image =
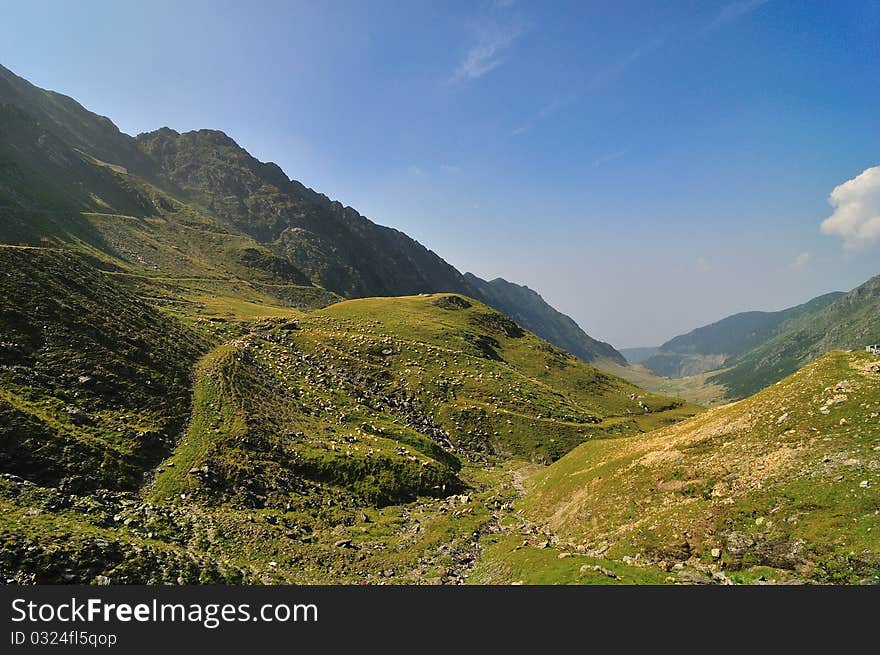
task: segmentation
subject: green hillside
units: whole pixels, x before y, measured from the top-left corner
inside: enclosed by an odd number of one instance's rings
[[[79,489],[136,489],[143,483],[143,475],[169,453],[189,414],[192,366],[209,347],[207,340],[129,293],[80,258],[64,251],[0,246],[0,406],[0,469],[45,485]]]
[[[553,537],[557,547],[640,565],[647,571],[661,569],[683,580],[750,581],[760,579],[851,583],[876,578],[880,572],[880,473],[880,359],[869,354],[834,351],[777,384],[748,399],[713,410],[642,437],[587,442],[532,478],[520,509]]]
[[[825,353],[835,349],[862,350],[868,345],[880,343],[880,275],[835,300],[820,311],[809,313],[787,322],[777,336],[727,362],[724,370],[710,377],[709,381],[725,386],[733,398],[744,397],[778,381]]]
[[[144,180],[129,175],[122,169],[102,163],[65,143],[15,106],[0,104],[0,241],[7,244],[56,245],[83,253],[150,297],[161,296],[174,303],[197,302],[204,295],[223,296],[238,300],[286,306],[310,307],[327,304],[338,297],[315,286],[303,272],[249,237],[229,229],[224,223],[179,201]]]
[[[475,300],[449,294],[347,301],[310,313],[265,304],[169,305],[162,312],[138,297],[124,275],[92,267],[103,262],[62,249],[0,247],[2,346],[0,368],[0,411],[4,415],[0,459],[0,574],[18,582],[338,582],[382,578],[396,582],[463,579],[477,557],[479,534],[495,521],[510,461],[551,462],[585,440],[624,437],[674,422],[698,410],[677,400],[651,394],[593,368],[527,332],[510,319]]]
[[[799,320],[809,321],[814,316],[843,294],[836,292],[817,297],[806,303],[777,312],[749,312],[739,313],[672,339],[661,345],[658,350],[642,362],[649,369],[659,375],[671,378],[678,378],[695,375],[721,368],[725,362],[759,346],[786,330],[791,322]]]
[[[480,463],[507,456],[549,463],[586,439],[637,433],[696,411],[680,401],[651,394],[601,372],[526,332],[507,317],[462,296],[429,295],[346,301],[320,311],[290,319],[263,320],[210,354],[199,366],[193,418],[189,432],[170,461],[177,464],[157,477],[154,494],[202,493],[238,496],[251,504],[284,503],[306,481],[345,488],[368,502],[382,504],[411,500],[420,495],[446,495],[463,485],[456,475],[463,460]],[[194,468],[211,471],[198,478],[186,473]]]

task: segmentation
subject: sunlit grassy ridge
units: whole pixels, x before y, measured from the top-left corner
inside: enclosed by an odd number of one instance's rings
[[[877,575],[880,565],[880,360],[865,353],[833,352],[752,398],[716,409],[642,437],[593,441],[582,445],[534,477],[522,505],[526,513],[565,539],[616,559],[639,554],[648,561],[669,563],[719,560],[731,570],[763,565],[792,571],[809,580],[849,582]]]
[[[450,293],[347,301],[313,312],[206,294],[198,301],[157,311],[134,295],[118,271],[97,271],[81,256],[49,249],[7,247],[0,251],[5,276],[16,283],[4,288],[3,409],[10,419],[5,458],[0,529],[0,574],[17,581],[226,582],[504,582],[601,584],[686,582],[706,579],[747,582],[758,579],[857,582],[877,574],[880,364],[866,353],[833,353],[753,398],[692,417],[698,408],[636,387],[567,355],[474,299]],[[517,503],[523,461],[537,469]],[[89,387],[93,378],[103,385],[98,397]],[[121,491],[92,491],[101,485]]]
[[[556,349],[480,302],[450,294],[351,301],[312,313],[207,292],[177,305],[147,294],[164,312],[139,297],[147,287],[131,283],[132,274],[100,257],[52,249],[7,247],[0,249],[3,331],[0,400],[5,418],[0,530],[0,575],[19,582],[283,582],[463,580],[480,554],[479,539],[514,495],[501,466],[512,458],[548,463],[585,440],[630,435],[693,413],[697,409],[680,401],[643,392]]]
[[[283,502],[287,494],[312,484],[340,487],[369,501],[381,504],[410,500],[421,495],[445,496],[463,487],[456,475],[462,460],[487,461],[488,457],[516,457],[550,462],[586,439],[632,434],[697,411],[679,400],[644,393],[619,379],[600,372],[534,337],[504,316],[475,301],[446,294],[350,301],[310,314],[254,323],[248,332],[212,352],[198,367],[193,419],[187,436],[154,484],[155,493],[170,496],[202,489],[235,496],[250,503]]]

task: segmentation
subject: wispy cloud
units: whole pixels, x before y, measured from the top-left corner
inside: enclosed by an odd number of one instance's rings
[[[852,250],[863,248],[880,240],[880,165],[865,170],[857,176],[834,188],[829,197],[829,202],[834,208],[833,214],[822,222],[821,229],[824,234],[837,236],[843,239],[845,248]]]
[[[546,104],[539,110],[535,116],[516,128],[511,133],[512,136],[518,136],[530,130],[540,121],[552,115],[559,109],[565,105],[573,101],[574,97],[568,97],[564,98],[556,98]]]
[[[803,271],[807,269],[812,260],[812,255],[808,252],[803,252],[798,255],[795,258],[791,263],[790,266],[791,269],[798,272]]]
[[[503,63],[508,52],[515,42],[526,31],[520,24],[501,26],[496,25],[488,26],[483,26],[478,29],[475,42],[467,52],[449,80],[452,84],[480,78],[495,69]]]
[[[510,132],[512,136],[519,136],[529,131],[540,122],[553,115],[560,109],[574,102],[584,95],[595,90],[620,75],[633,64],[661,46],[666,38],[658,37],[635,48],[620,58],[599,69],[580,87],[564,96],[558,96],[546,104],[532,117]]]
[[[711,21],[701,28],[700,33],[704,35],[727,23],[731,22],[757,9],[766,4],[770,0],[738,0],[722,7],[716,17]]]
[[[589,85],[591,89],[599,86],[607,81],[616,77],[623,73],[627,68],[647,55],[658,49],[665,41],[665,37],[658,37],[635,48],[623,57],[600,70],[592,79]]]
[[[613,161],[619,159],[623,157],[627,154],[627,150],[622,149],[616,151],[610,152],[596,158],[593,162],[593,166],[597,168]]]
[[[449,164],[441,164],[440,167],[444,172],[451,173],[455,174],[460,172],[461,170],[460,166]]]
[[[563,107],[621,75],[630,67],[662,46],[667,40],[664,35],[644,43],[633,49],[617,60],[600,69],[579,88],[563,97],[557,97],[545,105],[533,116],[511,131],[511,136],[519,136],[528,132],[543,120],[547,118]],[[771,0],[739,0],[723,6],[715,18],[701,28],[698,33],[704,35],[755,10],[768,3]]]

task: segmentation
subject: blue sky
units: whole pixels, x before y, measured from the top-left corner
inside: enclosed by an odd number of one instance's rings
[[[621,347],[652,344],[739,310],[783,308],[830,290],[847,290],[880,272],[880,231],[870,212],[880,213],[880,175],[867,174],[836,194],[836,214],[828,199],[834,189],[880,163],[880,2],[740,1],[731,2],[485,2],[143,2],[0,2],[0,62],[40,86],[67,93],[132,134],[166,125],[179,130],[221,128],[258,158],[278,162],[290,176],[359,210],[374,221],[402,229],[461,269],[530,285],[593,335]]]

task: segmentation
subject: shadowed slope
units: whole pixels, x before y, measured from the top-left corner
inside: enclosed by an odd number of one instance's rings
[[[163,315],[116,284],[72,253],[45,249],[0,247],[0,415],[0,469],[45,484],[91,489],[98,487],[117,489],[138,487],[142,473],[156,464],[174,445],[189,413],[192,364],[209,348],[205,340],[173,319]]]

